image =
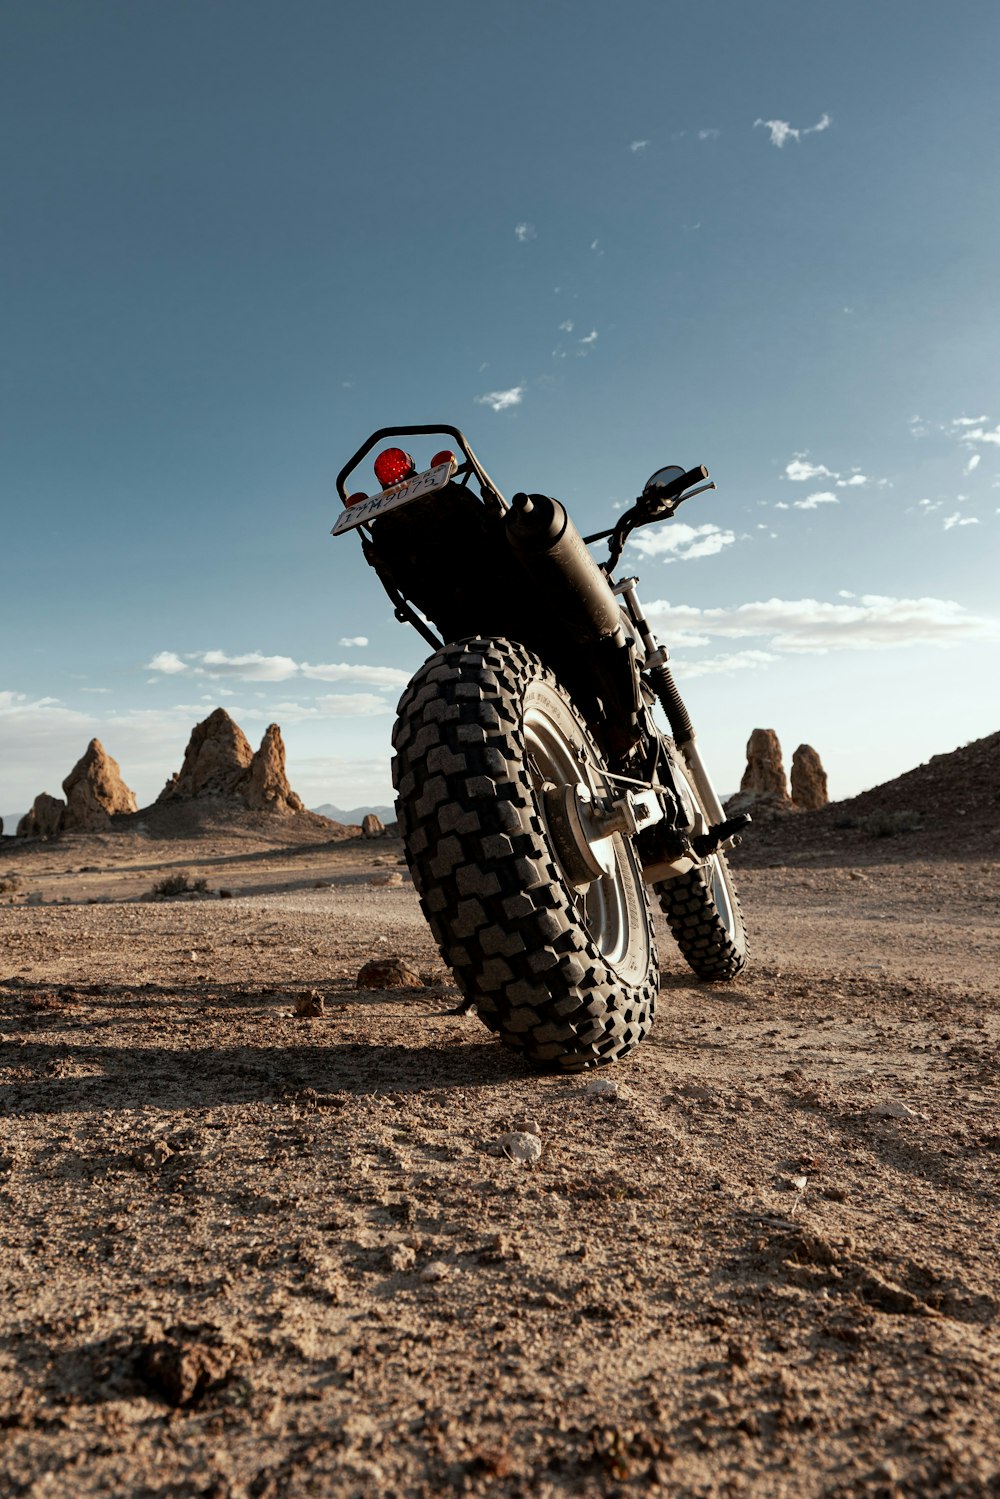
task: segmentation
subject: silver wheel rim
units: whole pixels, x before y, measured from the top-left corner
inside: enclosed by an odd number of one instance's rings
[[[537,703],[526,707],[524,718],[525,747],[530,774],[540,813],[546,825],[549,847],[558,864],[562,866],[545,814],[542,787],[546,781],[562,786],[584,782],[595,795],[603,797],[608,792],[600,774],[578,758],[577,749],[585,748],[588,762],[597,757],[594,749],[583,737],[575,744],[570,741],[559,724]],[[628,951],[632,934],[631,918],[624,882],[635,877],[631,853],[619,835],[613,835],[615,874],[599,876],[582,890],[575,889],[563,870],[574,896],[580,918],[604,958],[611,964],[619,963]]]

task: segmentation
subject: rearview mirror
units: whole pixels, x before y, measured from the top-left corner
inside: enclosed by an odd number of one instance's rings
[[[685,471],[682,467],[675,465],[670,465],[657,470],[647,481],[643,489],[644,494],[654,488],[659,488],[665,486],[683,475]]]

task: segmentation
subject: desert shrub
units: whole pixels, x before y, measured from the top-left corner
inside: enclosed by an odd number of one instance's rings
[[[0,878],[0,894],[13,892],[19,889],[21,884],[20,878],[15,872],[10,872],[5,876]]]
[[[836,829],[857,829],[861,824],[861,819],[855,815],[847,814],[841,814],[833,819],[832,826]]]
[[[876,838],[886,838],[920,830],[922,824],[919,814],[911,810],[901,809],[894,812],[881,812],[872,814],[860,821],[861,829]]]
[[[201,878],[193,881],[188,873],[183,871],[179,871],[164,878],[153,886],[147,898],[167,898],[189,893],[207,893],[207,879]]]

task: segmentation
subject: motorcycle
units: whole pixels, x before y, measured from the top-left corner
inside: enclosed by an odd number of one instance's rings
[[[660,982],[649,895],[656,896],[684,959],[703,981],[730,981],[746,966],[747,933],[726,854],[751,818],[727,818],[709,779],[663,646],[654,637],[636,594],[636,577],[614,578],[628,536],[640,526],[669,519],[686,499],[714,487],[705,468],[661,467],[611,529],[583,538],[558,499],[519,492],[507,504],[457,427],[384,427],[369,437],[338,474],[337,491],[345,506],[331,534],[359,533],[364,556],[394,605],[396,618],[414,627],[434,651],[402,693],[392,740],[397,816],[408,865],[427,921],[465,1002],[507,1044],[546,1066],[575,1072],[622,1058],[650,1031]],[[366,457],[389,438],[447,437],[455,446],[438,451],[424,470],[399,446],[384,447],[374,463],[378,493],[350,493],[347,482]],[[609,557],[599,564],[587,547],[606,540]],[[669,735],[653,719],[656,702],[667,716]]]

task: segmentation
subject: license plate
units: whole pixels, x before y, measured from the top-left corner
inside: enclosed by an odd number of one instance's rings
[[[403,481],[344,510],[332,529],[331,535],[337,535],[375,519],[391,510],[397,509],[413,500],[423,497],[445,487],[456,470],[457,464],[452,458],[433,468]]]

